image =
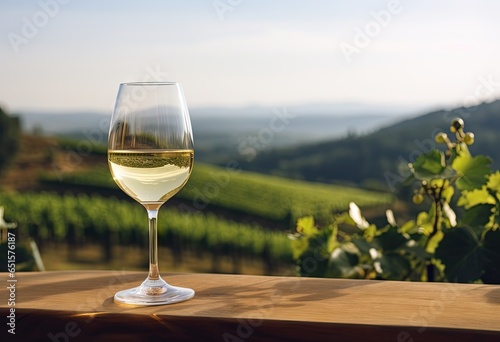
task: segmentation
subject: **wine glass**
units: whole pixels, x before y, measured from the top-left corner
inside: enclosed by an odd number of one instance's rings
[[[194,294],[193,289],[171,286],[160,277],[158,266],[157,230],[158,211],[163,204],[177,193],[186,183],[192,171],[194,158],[193,135],[188,111],[181,85],[176,82],[134,82],[120,84],[115,106],[111,119],[108,143],[108,164],[114,180],[123,191],[144,206],[147,211],[149,220],[149,273],[145,281],[138,287],[117,292],[114,297],[115,302],[127,304],[144,305],[156,305],[176,303],[192,298]]]

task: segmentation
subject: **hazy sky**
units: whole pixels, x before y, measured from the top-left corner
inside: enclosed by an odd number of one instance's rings
[[[0,104],[12,112],[26,109],[45,110],[88,110],[111,111],[120,82],[161,79],[182,82],[189,106],[245,106],[250,105],[279,106],[308,103],[357,102],[421,107],[463,105],[500,96],[500,1],[472,0],[415,1],[405,0],[363,1],[341,0],[165,0],[161,1],[87,0],[43,0],[35,1],[1,0],[0,8]]]

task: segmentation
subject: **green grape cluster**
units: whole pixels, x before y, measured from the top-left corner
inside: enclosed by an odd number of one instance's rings
[[[464,120],[460,118],[456,118],[452,120],[450,127],[450,132],[455,134],[456,139],[457,143],[452,143],[447,134],[443,132],[438,133],[435,137],[435,141],[439,144],[446,144],[448,149],[454,148],[457,144],[464,143],[467,145],[473,145],[475,137],[473,133],[464,131]]]
[[[421,204],[424,200],[426,195],[430,197],[431,199],[440,198],[442,192],[447,190],[451,184],[450,179],[434,179],[429,181],[425,180],[421,180],[421,185],[418,190],[416,190],[412,198],[413,204]]]
[[[456,155],[461,150],[466,150],[468,146],[472,145],[474,142],[474,134],[471,132],[465,132],[464,130],[465,124],[463,119],[457,117],[452,120],[450,126],[450,132],[455,135],[456,142],[452,142],[446,133],[442,132],[436,134],[435,139],[436,143],[441,144],[445,144],[447,148],[445,155],[450,158],[454,154]],[[422,180],[419,189],[415,191],[412,200],[414,204],[422,204],[426,195],[433,199],[439,198],[441,192],[447,189],[450,185],[450,179],[434,179],[432,180]]]

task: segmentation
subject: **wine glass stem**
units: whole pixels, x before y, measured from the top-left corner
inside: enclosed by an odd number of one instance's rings
[[[149,264],[150,262],[148,280],[157,280],[160,278],[158,266],[158,245],[157,222],[158,210],[148,210],[149,226]]]

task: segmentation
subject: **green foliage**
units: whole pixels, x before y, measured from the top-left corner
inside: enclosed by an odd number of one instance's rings
[[[80,244],[88,242],[103,243],[103,247],[107,248],[106,242],[112,236],[114,241],[121,245],[147,245],[147,212],[140,204],[97,196],[79,195],[59,195],[50,193],[30,194],[14,194],[0,193],[0,202],[13,217],[6,217],[10,221],[16,221],[18,225],[16,235],[21,242],[30,237],[43,244],[44,241],[63,242],[73,239],[73,243]],[[158,237],[160,244],[165,246],[182,245],[185,249],[202,250],[212,252],[216,250],[223,255],[232,255],[236,253],[241,256],[270,258],[274,260],[287,262],[292,260],[291,251],[287,237],[282,234],[264,229],[254,224],[243,224],[225,220],[210,214],[205,215],[201,214],[180,212],[176,207],[161,209],[158,221]]]
[[[474,134],[463,131],[464,121],[456,118],[452,123],[451,130],[457,141],[452,143],[445,133],[438,133],[435,141],[446,145],[446,151],[433,150],[418,157],[414,163],[409,165],[411,175],[406,182],[417,185],[413,199],[416,204],[422,203],[424,198],[428,198],[429,210],[418,213],[416,219],[402,224],[397,223],[391,211],[387,212],[387,225],[378,227],[366,221],[357,205],[350,203],[350,212],[337,215],[331,224],[321,228],[316,226],[312,217],[300,219],[297,224],[297,233],[292,236],[293,256],[298,263],[300,274],[308,276],[427,281],[471,282],[500,283],[500,171],[492,173],[490,168],[491,160],[484,156],[472,157],[467,146],[474,143]],[[458,212],[459,219],[452,207]]]
[[[461,177],[456,180],[456,185],[459,190],[472,190],[480,187],[487,182],[487,175],[491,172],[490,168],[491,160],[487,157],[483,156],[471,157],[469,153],[461,152],[454,160],[452,166]]]
[[[0,106],[0,172],[6,167],[15,155],[19,147],[20,124],[18,119],[13,117],[8,116]]]

